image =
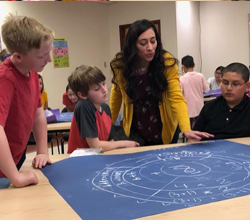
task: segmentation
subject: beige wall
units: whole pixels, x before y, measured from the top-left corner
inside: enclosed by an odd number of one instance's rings
[[[249,59],[248,14],[250,10],[250,2],[158,2],[126,2],[112,3],[84,2],[0,2],[0,26],[5,16],[10,12],[31,16],[43,23],[51,27],[55,32],[57,37],[63,37],[68,39],[70,63],[70,67],[66,68],[54,69],[51,63],[47,65],[43,72],[45,87],[48,93],[49,99],[49,107],[63,109],[62,100],[62,95],[67,84],[67,78],[74,68],[81,64],[93,64],[99,67],[106,75],[109,89],[111,85],[110,81],[111,77],[109,63],[113,56],[120,50],[119,33],[119,25],[130,23],[138,19],[146,18],[150,20],[161,19],[161,34],[164,48],[169,51],[180,60],[184,55],[189,54],[194,56],[198,72],[201,67],[202,71],[206,78],[212,76],[216,67],[220,65],[226,65],[232,62],[237,61],[248,65]],[[199,3],[200,5],[201,39],[201,55],[200,57],[199,38]],[[190,17],[190,23],[186,26],[182,23],[180,15],[183,19]],[[186,3],[190,5],[189,10],[182,10]],[[202,66],[199,59],[202,58]],[[108,64],[104,68],[104,62]]]
[[[111,83],[111,76],[109,63],[116,52],[120,51],[119,34],[119,25],[124,24],[131,23],[138,19],[146,18],[154,20],[161,19],[161,26],[163,42],[164,47],[176,56],[177,54],[177,42],[175,4],[174,2],[146,2],[127,2],[113,3],[83,2],[0,2],[0,25],[5,16],[10,12],[33,17],[42,23],[52,28],[56,32],[56,37],[67,38],[69,50],[70,68],[64,68],[54,69],[51,62],[45,68],[42,74],[44,78],[45,88],[48,93],[49,99],[49,107],[63,109],[62,100],[62,94],[65,90],[67,83],[67,78],[74,68],[81,64],[92,64],[97,66],[103,71],[107,78],[107,83],[110,91]],[[106,61],[107,67],[103,66]]]
[[[213,75],[216,68],[221,65],[225,66],[233,62],[241,62],[248,66],[249,64],[249,46],[248,23],[248,13],[250,13],[250,2],[230,2],[201,2],[201,36],[203,68],[203,72],[206,78]]]
[[[199,29],[200,31],[199,22],[199,8],[200,2],[180,1],[176,3],[176,9],[177,31],[177,35],[178,55],[177,59],[178,58],[180,62],[179,69],[180,74],[181,72],[181,60],[183,56],[189,55],[193,57],[194,58],[195,66],[195,71],[200,72],[202,72],[201,68],[200,51],[200,38]]]
[[[49,63],[44,69],[42,74],[44,78],[45,90],[47,91],[49,99],[49,107],[63,109],[62,100],[62,95],[65,90],[67,83],[67,78],[75,67],[84,64],[97,65],[104,73],[104,74],[109,76],[109,68],[104,68],[104,62],[109,62],[110,58],[109,25],[108,20],[107,5],[94,2],[10,2],[6,3],[0,3],[0,7],[8,5],[8,10],[15,9],[19,15],[25,15],[33,17],[42,23],[52,28],[56,32],[56,37],[67,38],[68,41],[70,68],[60,68],[54,69],[52,63]],[[2,12],[0,16],[2,18]]]
[[[109,5],[108,9],[109,13],[110,35],[110,42],[112,42],[110,46],[111,50],[111,59],[120,49],[119,25],[125,24],[129,24],[139,19],[157,20],[160,19],[161,21],[161,35],[163,47],[170,52],[175,56],[177,56],[177,38],[176,21],[176,17],[175,2],[120,2],[118,3]]]

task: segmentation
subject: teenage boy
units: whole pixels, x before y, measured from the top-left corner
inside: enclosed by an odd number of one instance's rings
[[[250,99],[246,95],[247,90],[248,92],[250,86],[249,77],[249,72],[248,68],[244,65],[240,63],[230,63],[222,72],[221,84],[222,96],[218,97],[214,100],[207,102],[203,108],[194,126],[194,130],[206,132],[214,134],[214,138],[209,139],[219,139],[234,138],[245,137],[250,136]],[[189,139],[188,142],[194,142],[197,140]]]
[[[75,69],[75,71],[68,77],[69,86],[77,96],[79,99],[75,107],[74,113],[71,126],[68,145],[68,153],[72,152],[78,148],[100,148],[104,151],[110,150],[118,148],[135,147],[140,145],[137,142],[133,141],[113,141],[114,133],[114,129],[112,123],[111,114],[109,106],[105,103],[108,99],[108,90],[105,81],[106,79],[104,75],[101,70],[94,66],[82,65]]]
[[[46,120],[41,101],[37,72],[41,72],[48,62],[51,62],[50,52],[52,48],[52,44],[54,37],[53,31],[49,28],[43,25],[34,19],[24,16],[17,16],[9,15],[6,19],[1,29],[3,41],[9,51],[12,55],[5,60],[0,66],[0,188],[8,188],[11,182],[14,187],[23,187],[32,184],[38,184],[38,179],[35,173],[31,170],[23,172],[17,172],[25,158],[25,152],[31,130],[33,130],[37,145],[37,155],[33,160],[33,167],[40,168],[51,162],[49,158],[47,146],[47,137]]]

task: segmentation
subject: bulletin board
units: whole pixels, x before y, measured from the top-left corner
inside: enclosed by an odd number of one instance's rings
[[[53,42],[53,64],[54,68],[60,68],[69,67],[69,56],[68,47],[68,43],[66,38],[55,38]]]

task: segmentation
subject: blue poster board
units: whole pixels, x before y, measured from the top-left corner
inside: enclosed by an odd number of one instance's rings
[[[49,123],[64,122],[71,122],[73,117],[73,112],[68,112],[60,113],[60,110],[58,109],[53,109],[51,110],[47,110],[43,111],[45,112],[46,119],[48,124]]]
[[[209,142],[171,148],[159,149],[131,154],[113,155],[97,155],[68,158],[45,167],[41,170],[49,180],[51,184],[83,220],[127,220],[185,208],[232,198],[250,194],[250,146],[222,140]]]
[[[59,122],[71,122],[72,121],[73,113],[74,112],[66,112],[64,113],[60,113],[59,118],[56,120]]]

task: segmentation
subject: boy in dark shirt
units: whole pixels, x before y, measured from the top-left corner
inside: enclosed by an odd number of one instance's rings
[[[209,139],[219,139],[234,138],[245,137],[250,136],[250,99],[246,95],[247,90],[248,92],[250,86],[249,77],[249,72],[248,67],[240,63],[230,63],[222,72],[221,85],[222,95],[214,100],[207,102],[201,111],[201,112],[193,129],[214,134],[214,138]],[[197,141],[189,138],[188,142],[195,142]]]

